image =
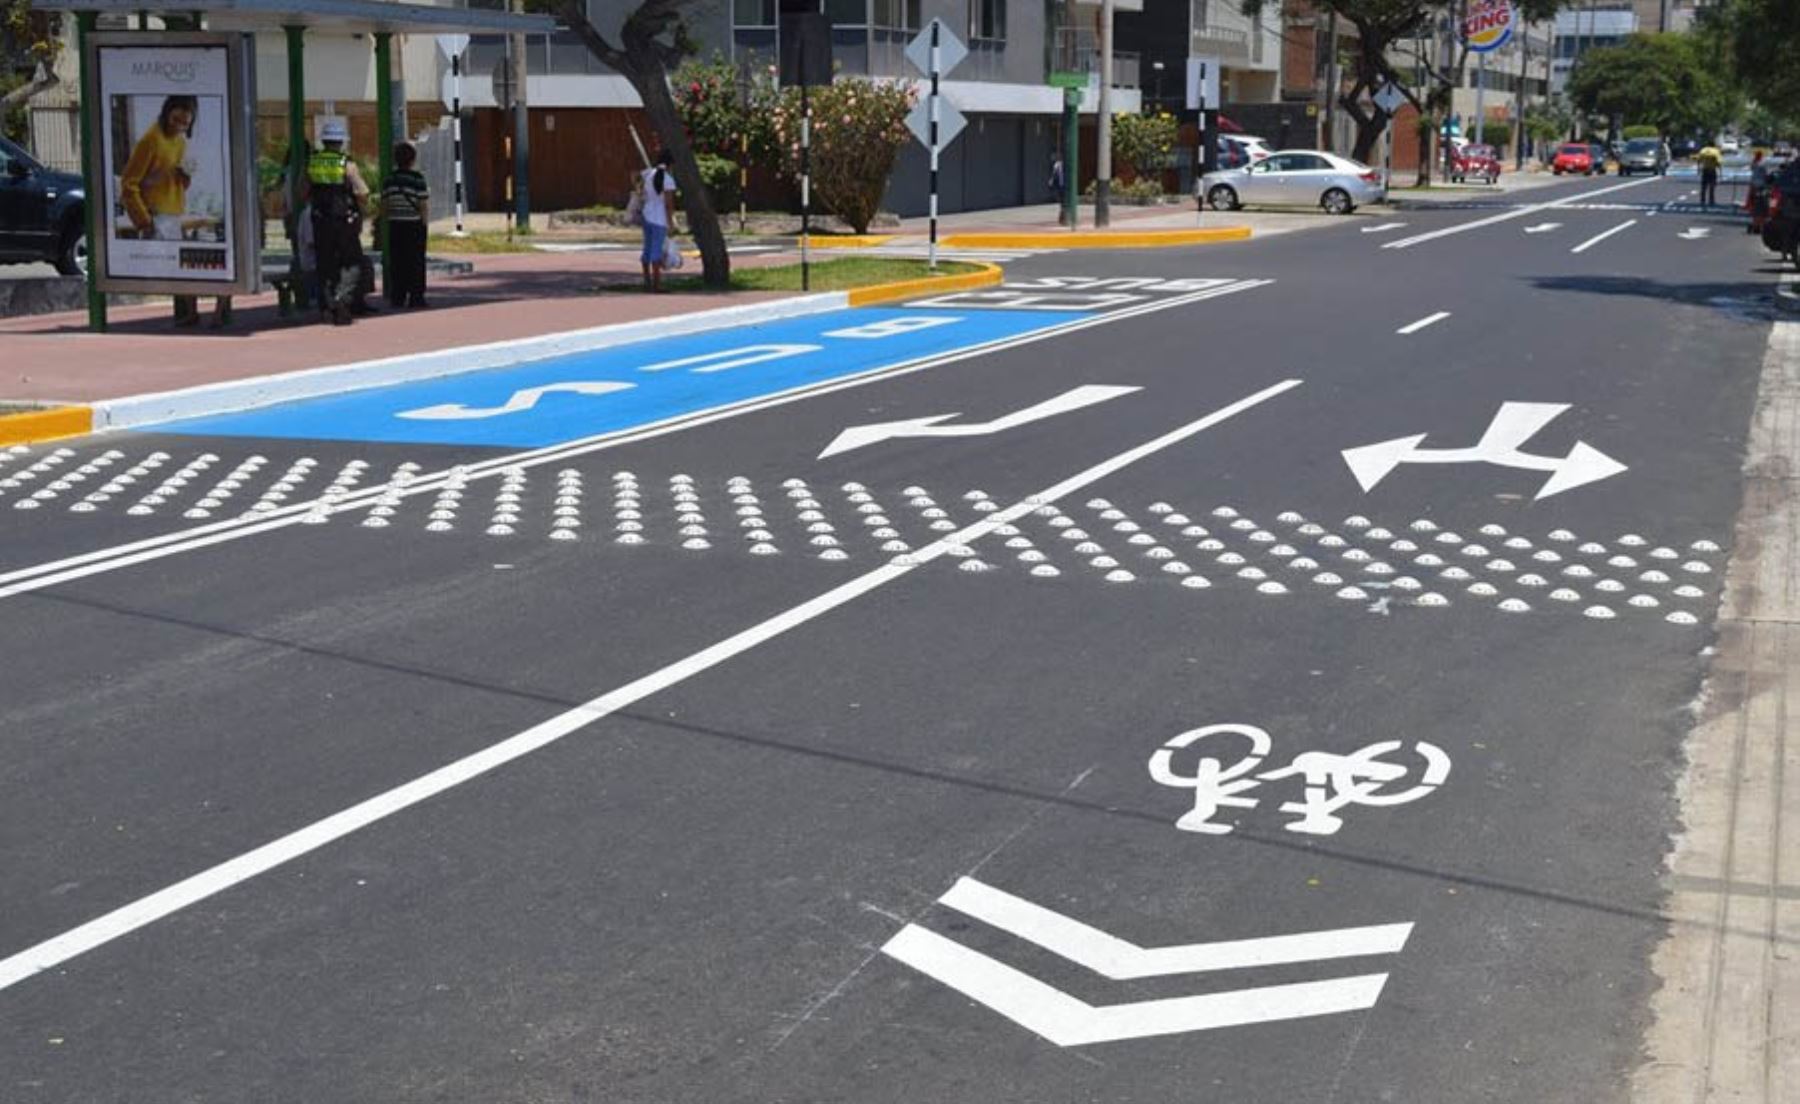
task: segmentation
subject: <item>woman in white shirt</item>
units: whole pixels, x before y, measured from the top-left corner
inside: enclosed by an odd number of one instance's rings
[[[671,154],[666,150],[658,154],[656,165],[643,171],[642,229],[644,241],[641,259],[646,289],[660,293],[667,237],[670,224],[670,203],[676,191]]]

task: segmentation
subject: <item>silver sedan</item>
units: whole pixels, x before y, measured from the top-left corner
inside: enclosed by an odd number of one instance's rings
[[[1348,158],[1314,150],[1284,150],[1243,168],[1216,171],[1202,176],[1197,194],[1215,209],[1230,210],[1246,205],[1318,207],[1331,214],[1347,214],[1359,205],[1383,201],[1386,189],[1379,172]]]

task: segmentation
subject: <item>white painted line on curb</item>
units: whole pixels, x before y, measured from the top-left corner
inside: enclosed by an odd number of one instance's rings
[[[1444,311],[1439,311],[1400,328],[1395,332],[1400,335],[1410,335],[1449,317],[1452,312]]]
[[[628,430],[614,431],[543,448],[497,457],[467,466],[464,476],[470,481],[494,477],[510,467],[538,467],[814,397],[1026,345],[1075,331],[1269,285],[1273,279],[1242,281],[1139,305],[961,349],[876,368],[856,375],[692,413]],[[220,521],[0,574],[0,600],[81,578],[294,525],[322,502],[317,499],[288,505],[275,512]],[[448,469],[420,477],[403,487],[390,484],[373,485],[349,495],[328,509],[334,514],[369,506],[386,493],[407,497],[439,490],[451,473]]]
[[[1606,239],[1636,224],[1638,219],[1630,219],[1574,247],[1569,251],[1573,254],[1579,254]]]
[[[483,749],[242,854],[38,944],[0,960],[0,991],[59,965],[549,745],[643,699],[704,672],[903,577],[916,568],[948,554],[949,547],[968,544],[1119,471],[1301,385],[1301,380],[1288,378],[1081,471],[976,522],[702,650]]]
[[[966,876],[940,899],[940,903],[1041,947],[1114,981],[1395,953],[1403,949],[1414,925],[1398,923],[1210,943],[1145,948]]]
[[[1547,210],[1555,209],[1582,202],[1598,196],[1652,182],[1655,176],[1629,182],[1544,203],[1530,205],[1508,212],[1384,243],[1382,249],[1402,249],[1426,242],[1518,218],[1525,217]]]

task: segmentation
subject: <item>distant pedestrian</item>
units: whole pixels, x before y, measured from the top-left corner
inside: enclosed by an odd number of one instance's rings
[[[1066,186],[1066,175],[1064,162],[1060,154],[1053,158],[1048,181],[1048,185],[1058,209],[1058,225],[1067,225]]]
[[[1747,202],[1750,218],[1746,233],[1756,234],[1760,232],[1768,214],[1768,197],[1769,171],[1763,150],[1756,150],[1753,156],[1749,172],[1749,191]]]
[[[1713,206],[1716,200],[1716,192],[1723,155],[1715,145],[1707,144],[1694,155],[1694,162],[1699,170],[1701,186],[1701,203],[1705,206]]]
[[[429,218],[429,197],[427,181],[416,169],[417,151],[411,143],[403,142],[395,146],[393,154],[396,167],[383,182],[381,212],[387,227],[389,253],[394,268],[387,276],[387,297],[394,307],[426,308],[426,249]]]
[[[671,155],[667,150],[660,152],[653,167],[644,170],[641,206],[643,245],[641,259],[646,291],[661,292],[668,234],[671,223],[669,200],[676,192]]]

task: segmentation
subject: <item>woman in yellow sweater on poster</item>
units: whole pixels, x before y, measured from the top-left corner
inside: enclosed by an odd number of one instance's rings
[[[175,95],[165,98],[156,122],[138,140],[120,176],[120,195],[124,211],[141,238],[178,239],[181,234],[180,220],[186,211],[186,192],[193,179],[187,160],[187,143],[197,112],[197,98],[190,95]]]

